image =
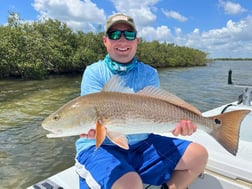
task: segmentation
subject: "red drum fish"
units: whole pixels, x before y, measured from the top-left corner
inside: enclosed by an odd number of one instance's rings
[[[168,132],[174,129],[174,124],[182,119],[189,120],[208,133],[213,137],[228,151],[236,156],[238,149],[240,125],[243,119],[250,111],[248,110],[237,110],[210,117],[203,117],[201,113],[197,108],[174,95],[164,90],[149,86],[140,91],[135,93],[129,88],[124,86],[124,81],[116,76],[106,83],[102,91],[78,97],[65,104],[55,112],[45,119],[42,123],[43,128],[51,132],[47,137],[61,137],[77,135],[88,132],[92,128],[96,128],[96,147],[98,148],[107,136],[115,144],[125,149],[129,148],[126,134],[141,133],[150,133],[157,132],[161,133]]]

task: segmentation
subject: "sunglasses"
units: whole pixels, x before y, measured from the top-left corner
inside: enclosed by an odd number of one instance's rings
[[[114,31],[109,31],[107,34],[108,38],[112,40],[119,40],[121,37],[123,33],[125,38],[127,40],[135,40],[136,38],[136,36],[137,32],[133,31],[126,31],[116,30],[112,30]]]

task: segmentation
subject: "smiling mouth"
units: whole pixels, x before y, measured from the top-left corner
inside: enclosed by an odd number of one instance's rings
[[[125,52],[129,50],[129,48],[116,48],[116,50],[123,52]]]

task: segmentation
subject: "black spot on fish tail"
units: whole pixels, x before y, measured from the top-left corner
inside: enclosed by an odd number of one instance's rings
[[[221,120],[217,119],[214,120],[216,124],[221,124]]]

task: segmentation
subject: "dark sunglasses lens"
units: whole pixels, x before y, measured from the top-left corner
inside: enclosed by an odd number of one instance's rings
[[[134,40],[136,37],[136,32],[132,31],[126,31],[125,30],[124,35],[127,40]]]
[[[121,35],[122,32],[120,31],[112,31],[108,33],[108,35],[109,39],[116,40],[120,39]]]
[[[123,33],[126,39],[129,40],[134,40],[136,37],[136,32],[132,31],[124,31],[116,30],[118,31],[114,31],[108,32],[107,36],[108,34],[109,39],[115,40],[119,40],[121,37],[122,33]]]

